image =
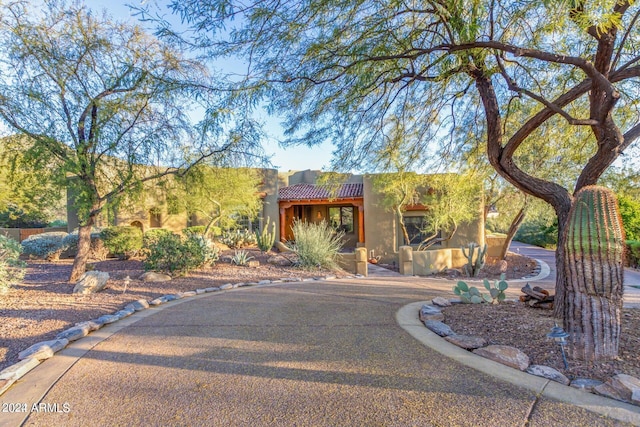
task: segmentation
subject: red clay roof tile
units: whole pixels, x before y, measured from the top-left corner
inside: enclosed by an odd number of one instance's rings
[[[310,184],[298,184],[281,188],[279,190],[279,200],[311,200],[334,199],[359,198],[363,197],[363,183],[350,183],[348,184],[342,184],[335,195],[331,195],[329,190],[327,187]]]

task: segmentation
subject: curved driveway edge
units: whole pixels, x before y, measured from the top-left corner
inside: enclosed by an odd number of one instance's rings
[[[540,377],[534,376],[487,359],[453,345],[426,328],[418,318],[418,313],[422,305],[429,302],[424,301],[409,304],[401,308],[396,315],[397,322],[404,330],[424,345],[458,362],[509,383],[533,391],[538,397],[542,396],[573,405],[601,414],[620,421],[640,425],[640,408],[635,406],[586,392]]]
[[[207,296],[207,293],[186,299],[177,300],[137,312],[130,316],[108,325],[70,344],[50,358],[44,361],[17,382],[0,397],[0,405],[9,409],[9,405],[14,405],[11,411],[3,412],[0,421],[0,427],[9,426],[21,426],[32,411],[34,405],[38,405],[57,381],[85,355],[99,344],[120,331],[145,318],[153,315],[167,308]],[[65,407],[55,408],[57,410],[64,411]]]

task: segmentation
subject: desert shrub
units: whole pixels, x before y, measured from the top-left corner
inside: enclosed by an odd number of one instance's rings
[[[148,250],[151,247],[157,243],[162,236],[167,235],[173,234],[173,232],[169,230],[160,228],[154,228],[146,231],[143,235],[143,248]]]
[[[185,236],[194,235],[205,235],[206,226],[191,226],[181,230]],[[211,238],[217,236],[221,236],[222,234],[221,228],[216,226],[211,226],[206,234],[206,237]]]
[[[290,245],[291,249],[298,255],[300,266],[307,268],[335,268],[337,265],[337,260],[338,254],[343,244],[342,239],[344,232],[336,233],[326,222],[316,223],[309,223],[301,221],[295,221],[292,228],[294,234],[295,242]]]
[[[628,265],[632,267],[640,267],[640,241],[628,240],[626,242],[627,249],[626,253]]]
[[[196,235],[204,235],[205,233],[206,226],[191,226],[182,230],[182,231],[185,236]]]
[[[223,233],[220,239],[222,243],[233,249],[238,249],[243,247],[255,245],[257,242],[256,237],[254,232],[245,229],[243,230],[238,229],[236,230],[228,231]]]
[[[68,234],[64,232],[49,232],[29,236],[29,237],[22,241],[23,252],[28,255],[51,261],[58,259],[60,255],[67,247],[65,246],[64,239]]]
[[[0,211],[0,227],[15,228],[42,228],[47,226],[48,220],[47,215],[38,210],[25,210],[21,207],[13,203],[8,203],[3,211]]]
[[[106,248],[100,234],[100,230],[94,229],[91,233],[91,242],[90,246],[89,259],[98,261],[105,260],[109,253],[109,249]],[[74,256],[77,252],[78,241],[79,239],[77,230],[75,230],[69,234],[62,240],[68,254]]]
[[[197,235],[184,238],[178,235],[172,234],[165,234],[160,236],[157,242],[153,245],[149,247],[149,253],[144,263],[145,269],[149,270],[165,272],[169,273],[173,275],[185,274],[194,269],[207,265],[212,265],[218,258],[218,250],[209,239]]]
[[[521,225],[515,236],[514,240],[533,245],[546,248],[555,248],[557,245],[557,236],[558,232],[557,223],[557,219],[553,224],[549,226],[535,222],[526,222]]]
[[[24,276],[24,271],[25,263],[20,260],[19,257],[22,251],[22,246],[16,241],[3,235],[0,235],[0,291],[6,290],[11,286],[20,283]]]
[[[143,234],[139,228],[131,226],[113,226],[105,228],[101,232],[101,237],[104,242],[105,247],[107,247],[112,254],[117,256],[122,259],[127,259],[135,254],[142,248]]]
[[[632,198],[627,196],[620,196],[618,200],[619,202],[619,207],[625,233],[627,239],[635,241],[640,240],[640,202],[639,202]]]

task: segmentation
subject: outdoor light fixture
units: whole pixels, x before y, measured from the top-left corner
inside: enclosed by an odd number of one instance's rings
[[[568,369],[568,364],[565,353],[564,348],[566,344],[566,338],[570,335],[555,323],[555,326],[551,330],[547,337],[552,339],[560,345],[561,350],[565,369]]]

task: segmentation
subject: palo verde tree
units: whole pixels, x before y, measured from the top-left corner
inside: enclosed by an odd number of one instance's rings
[[[387,117],[411,110],[410,120],[426,134],[434,127],[453,129],[457,113],[463,105],[481,101],[488,161],[501,176],[522,191],[550,203],[558,216],[559,242],[557,253],[556,315],[573,316],[564,297],[567,281],[565,268],[564,239],[575,194],[583,188],[597,183],[600,176],[640,135],[638,101],[640,5],[631,0],[544,0],[515,2],[508,0],[455,0],[411,2],[357,0],[346,2],[309,1],[286,2],[274,1],[237,2],[230,0],[173,0],[170,7],[198,32],[197,42],[212,56],[235,54],[247,59],[247,78],[237,80],[238,84],[260,99],[269,99],[270,107],[284,116],[290,143],[314,144],[331,138],[337,146],[342,166],[360,168],[368,152],[377,151],[387,143]],[[527,140],[539,127],[557,120],[565,121],[574,129],[587,129],[591,138],[581,149],[590,156],[570,188],[522,169],[515,160],[518,152],[527,149]],[[510,100],[522,96],[536,102],[538,107],[512,131],[504,127]],[[414,151],[430,157],[424,138],[419,138]]]
[[[252,218],[257,215],[261,207],[259,188],[262,178],[257,169],[243,168],[227,168],[213,167],[204,163],[192,168],[185,176],[178,177],[166,188],[171,196],[169,201],[172,208],[196,215],[206,220],[205,235],[209,232],[211,227],[215,226],[230,227],[234,226],[238,215]]]
[[[0,142],[0,189],[0,227],[44,227],[54,218],[64,218],[65,210],[63,193],[59,185],[64,176],[56,176],[57,166],[54,159],[49,156],[41,155],[34,156],[30,148],[30,142],[28,138],[22,136],[4,137]]]
[[[184,173],[190,166],[206,159],[222,163],[225,157],[250,152],[258,144],[247,120],[232,124],[217,106],[218,91],[212,89],[212,79],[201,63],[187,58],[181,51],[145,33],[139,26],[114,21],[105,15],[95,15],[77,2],[69,5],[62,1],[46,1],[37,5],[24,1],[7,2],[1,1],[0,21],[0,116],[11,129],[30,138],[32,146],[26,148],[35,154],[46,153],[56,159],[60,172],[68,176],[68,185],[79,213],[79,241],[70,281],[75,281],[84,271],[89,252],[91,226],[108,203],[116,203],[125,195],[141,188],[143,183],[168,175]],[[198,110],[204,118],[200,123],[194,122],[189,113]],[[234,107],[225,104],[229,111]]]

